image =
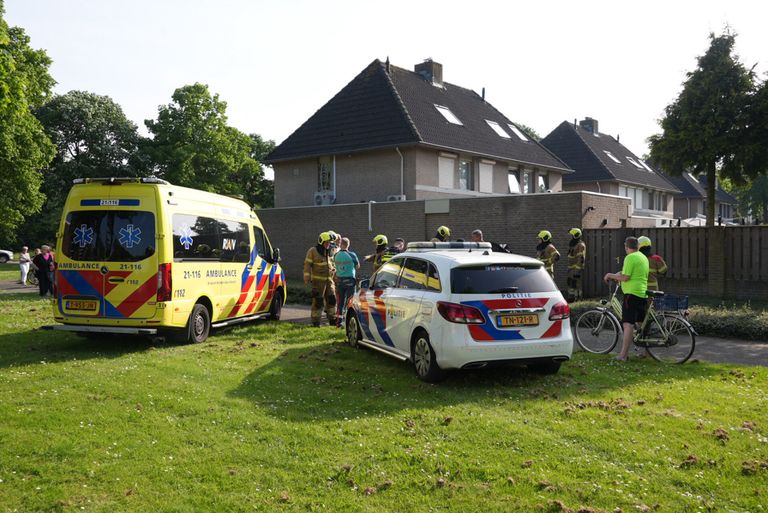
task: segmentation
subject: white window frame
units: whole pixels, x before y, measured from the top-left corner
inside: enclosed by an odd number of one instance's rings
[[[642,160],[639,160],[640,164],[648,171],[652,173],[654,173],[653,169],[649,166],[648,166],[646,162]]]
[[[524,142],[528,142],[529,140],[524,134],[521,130],[512,124],[508,124],[508,126],[513,133]]]
[[[509,194],[521,194],[522,192],[518,173],[516,169],[508,169],[508,178]]]
[[[485,119],[487,120],[485,120],[489,127],[498,135],[503,138],[510,139],[511,137],[504,130],[500,125],[500,124],[494,121],[492,121]]]
[[[606,155],[607,156],[616,163],[619,164],[622,162],[609,151],[607,150],[603,150],[603,151]]]
[[[636,161],[631,157],[630,156],[626,156],[626,159],[637,168],[639,169],[643,169],[643,167]]]
[[[438,104],[434,104],[435,107],[446,120],[451,123],[457,125],[463,126],[463,124],[457,116],[447,107]]]

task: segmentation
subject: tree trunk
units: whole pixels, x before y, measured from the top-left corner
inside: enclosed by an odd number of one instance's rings
[[[716,173],[715,162],[714,160],[709,163],[707,171],[707,213],[706,224],[708,227],[715,226],[716,188],[715,190],[716,178]]]

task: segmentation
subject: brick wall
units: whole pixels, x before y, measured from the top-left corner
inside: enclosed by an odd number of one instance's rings
[[[320,232],[332,229],[352,239],[352,249],[362,256],[373,251],[372,238],[378,234],[386,234],[391,240],[400,236],[407,241],[428,240],[433,237],[438,226],[445,225],[451,227],[453,239],[462,238],[469,241],[471,232],[478,228],[484,231],[486,240],[509,243],[514,252],[535,257],[536,235],[540,230],[547,229],[553,233],[553,242],[561,253],[562,259],[556,266],[556,282],[564,290],[567,265],[566,253],[570,236],[567,232],[573,227],[596,228],[607,218],[608,226],[619,227],[621,216],[626,216],[629,199],[583,192],[556,193],[442,200],[448,204],[448,213],[425,213],[426,202],[422,200],[415,201],[376,203],[370,204],[372,226],[369,230],[369,203],[363,203],[329,206],[262,209],[258,213],[273,246],[281,248],[286,275],[291,279],[301,279],[303,259],[308,248],[315,243]],[[363,264],[363,274],[371,274],[370,264]],[[584,214],[588,205],[596,208]]]

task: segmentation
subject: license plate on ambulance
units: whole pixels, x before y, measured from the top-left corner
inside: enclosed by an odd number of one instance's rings
[[[98,308],[98,302],[94,300],[65,300],[65,309],[75,311],[96,311]]]
[[[498,327],[507,327],[530,326],[535,326],[539,324],[539,316],[535,314],[514,315],[502,314],[497,317],[496,321]]]

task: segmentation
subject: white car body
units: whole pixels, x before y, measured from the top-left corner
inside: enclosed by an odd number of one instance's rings
[[[5,250],[0,250],[0,263],[5,263],[11,260],[13,260],[13,252]]]
[[[346,317],[347,337],[351,345],[361,344],[414,364],[418,377],[426,381],[436,381],[442,378],[445,370],[483,367],[503,363],[527,364],[547,373],[557,372],[561,362],[571,358],[573,347],[568,305],[539,261],[528,257],[491,251],[490,244],[484,243],[412,243],[406,252],[397,255],[378,270],[350,300]],[[474,285],[487,288],[497,276],[510,281],[512,274],[521,276],[517,292],[508,286],[505,292],[471,293]],[[452,272],[458,268],[455,285],[464,289],[452,291]],[[515,324],[500,326],[502,322]]]

